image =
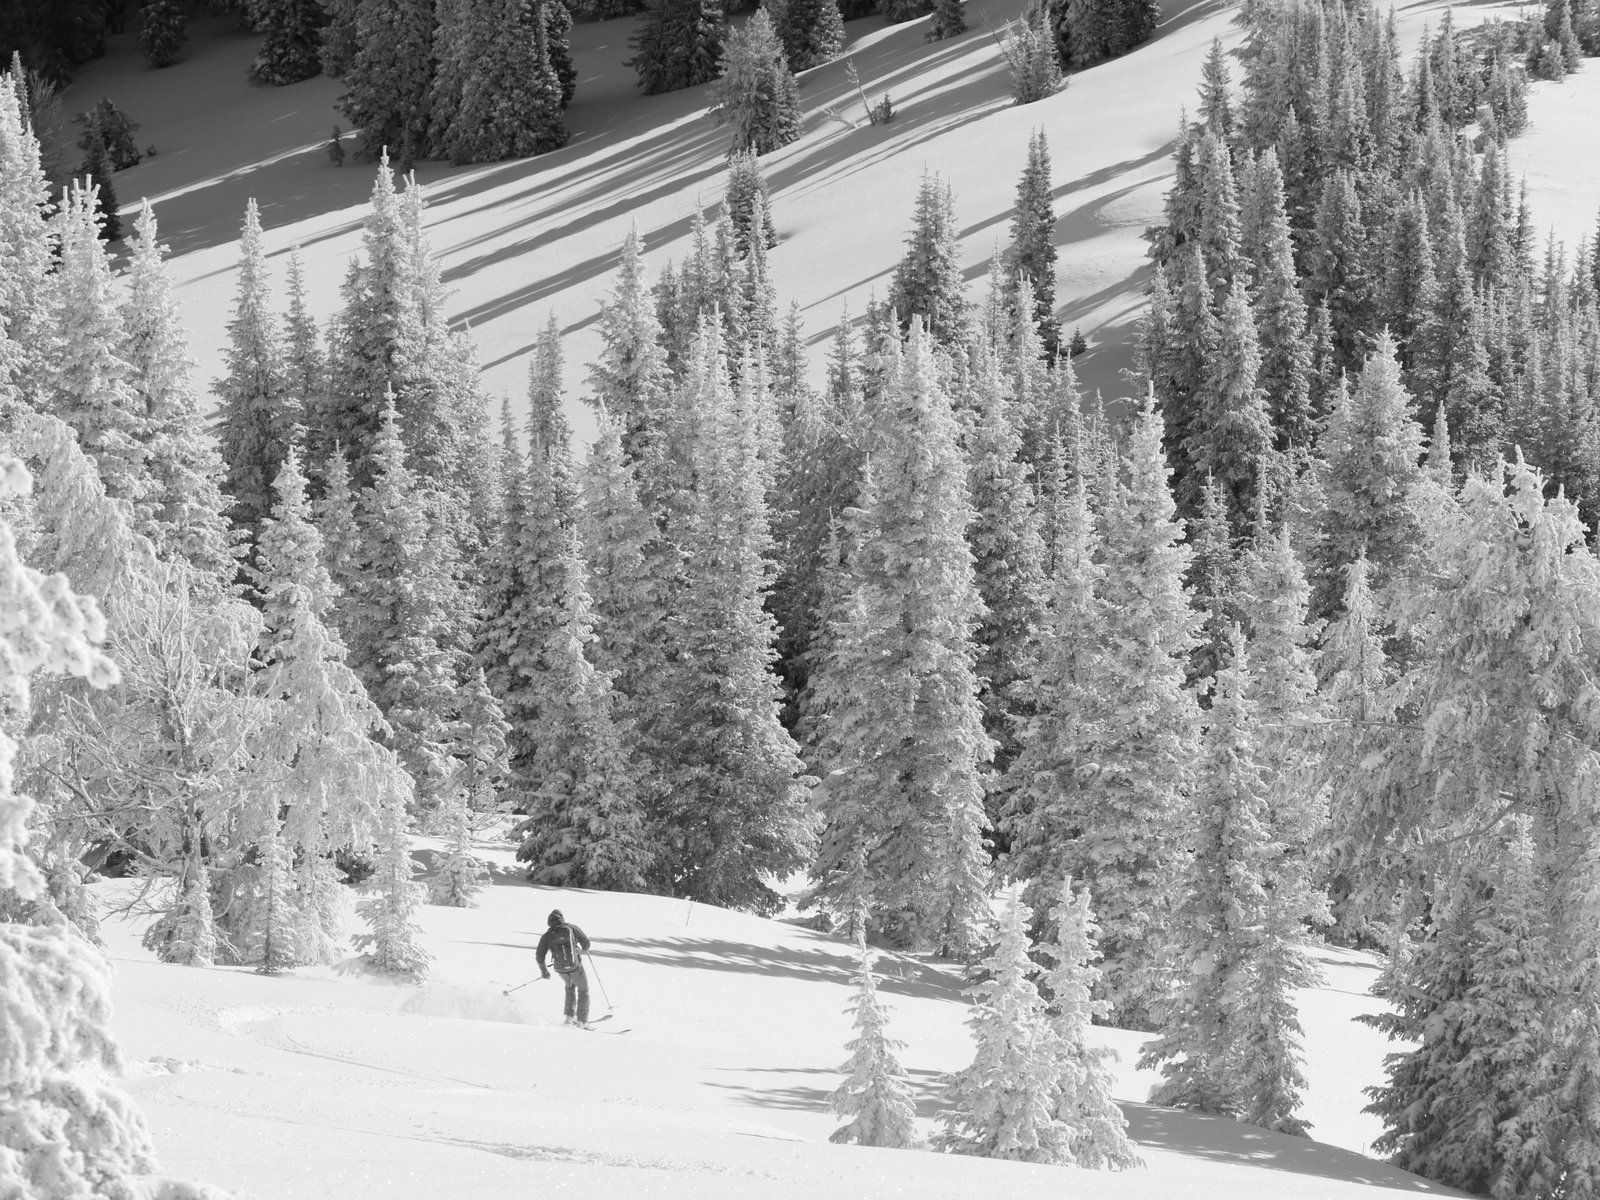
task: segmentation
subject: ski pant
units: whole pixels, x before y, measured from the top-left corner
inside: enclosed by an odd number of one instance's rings
[[[588,983],[585,971],[581,964],[569,972],[559,972],[565,985],[564,1008],[564,1016],[587,1024],[590,1004]]]

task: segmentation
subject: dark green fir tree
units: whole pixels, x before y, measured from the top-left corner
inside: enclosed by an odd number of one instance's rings
[[[661,93],[702,84],[718,78],[725,33],[725,21],[720,0],[654,0],[631,44],[636,54],[628,63],[638,74],[640,86],[646,94]]]

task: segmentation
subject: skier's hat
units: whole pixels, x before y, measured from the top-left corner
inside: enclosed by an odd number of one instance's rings
[[[564,923],[564,917],[560,909],[555,909],[550,912],[547,922],[548,926],[553,927],[560,925]]]

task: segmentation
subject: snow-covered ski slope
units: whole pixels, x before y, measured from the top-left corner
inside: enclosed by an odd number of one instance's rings
[[[889,91],[898,114],[886,127],[869,125],[841,59],[801,74],[805,136],[763,159],[781,242],[770,258],[781,300],[798,302],[820,376],[825,343],[846,307],[858,318],[871,294],[882,295],[903,247],[921,172],[943,172],[954,188],[963,259],[975,298],[982,295],[989,259],[1007,242],[1015,188],[1033,127],[1045,128],[1053,160],[1060,313],[1066,330],[1081,326],[1094,349],[1078,363],[1086,383],[1116,393],[1148,277],[1142,231],[1160,218],[1180,109],[1193,107],[1203,56],[1214,36],[1235,47],[1234,7],[1211,0],[1167,0],[1157,39],[1124,58],[1075,74],[1059,96],[1014,107],[996,34],[1020,9],[1020,0],[968,0],[969,33],[944,43],[926,43],[926,19],[887,28],[877,16],[848,23],[848,52],[872,101]],[[563,331],[569,397],[578,397],[598,343],[596,319],[626,229],[638,222],[651,270],[686,256],[693,210],[714,211],[726,178],[726,132],[707,117],[708,87],[643,97],[626,62],[636,18],[575,25],[572,42],[580,82],[568,118],[570,145],[534,159],[467,168],[425,162],[416,173],[429,190],[431,238],[454,294],[451,316],[473,328],[490,391],[521,400],[533,338],[553,311]],[[339,281],[356,249],[372,168],[352,161],[335,168],[325,154],[341,84],[321,77],[282,89],[250,85],[246,72],[258,41],[215,18],[193,23],[191,47],[177,65],[157,71],[144,64],[130,34],[113,40],[113,54],[87,68],[67,96],[73,109],[108,95],[142,125],[137,139],[159,153],[114,178],[125,209],[146,195],[156,203],[204,381],[219,374],[234,286],[237,233],[248,197],[258,199],[282,304],[283,255],[296,243],[304,250],[313,312],[324,322],[337,306]],[[1527,174],[1536,221],[1574,247],[1600,208],[1600,155],[1576,153],[1600,119],[1600,71],[1590,67],[1564,83],[1533,86],[1531,134],[1513,146],[1512,168]],[[1445,6],[1430,0],[1398,7],[1401,31],[1408,44]],[[1458,27],[1513,9],[1477,4],[1454,9]]]
[[[1096,1031],[1123,1055],[1117,1089],[1148,1167],[1119,1175],[828,1144],[835,1121],[823,1106],[845,1055],[854,953],[842,940],[784,923],[664,898],[535,888],[524,883],[504,842],[483,843],[496,875],[479,908],[422,910],[434,975],[421,987],[388,984],[328,967],[266,978],[244,969],[198,969],[157,964],[138,944],[139,923],[105,923],[116,972],[116,1020],[133,1092],[149,1119],[169,1173],[229,1187],[254,1200],[464,1200],[541,1197],[847,1200],[883,1197],[1133,1197],[1232,1200],[1375,1196],[1390,1188],[1453,1194],[1353,1151],[1376,1131],[1359,1113],[1359,1088],[1377,1077],[1382,1041],[1348,1018],[1374,1004],[1363,993],[1375,972],[1360,956],[1322,951],[1328,985],[1302,997],[1313,1091],[1306,1112],[1328,1144],[1283,1137],[1231,1122],[1142,1106],[1152,1076],[1131,1069],[1141,1037],[1129,1031]],[[938,1076],[971,1060],[963,999],[952,968],[886,954],[882,989],[928,1132],[938,1105]],[[598,1037],[562,1025],[559,981],[537,982],[507,997],[503,990],[537,975],[532,951],[555,905],[586,930],[595,945],[594,1014],[613,1008],[628,1037]],[[94,890],[106,902],[129,891],[125,881],[99,881]]]

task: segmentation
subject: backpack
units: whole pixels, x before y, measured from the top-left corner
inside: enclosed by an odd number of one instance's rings
[[[557,972],[566,973],[576,970],[578,966],[578,949],[571,926],[563,924],[556,929],[551,948],[552,965]]]

